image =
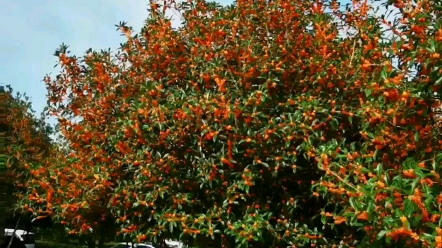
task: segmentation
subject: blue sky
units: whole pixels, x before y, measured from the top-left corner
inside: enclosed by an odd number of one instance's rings
[[[15,91],[25,92],[31,97],[34,109],[38,112],[42,111],[46,103],[46,89],[42,79],[48,72],[57,75],[59,68],[53,68],[56,63],[56,58],[53,54],[60,44],[64,43],[70,46],[71,53],[81,57],[88,48],[99,49],[105,49],[110,48],[114,50],[125,40],[115,29],[114,25],[124,20],[137,31],[139,31],[148,15],[147,8],[149,0],[37,0],[0,0],[0,84],[4,85],[11,84]],[[222,0],[221,3],[231,3],[233,0]]]
[[[82,56],[89,47],[95,49],[118,48],[120,43],[125,40],[115,30],[114,25],[122,21],[126,21],[138,31],[141,27],[147,15],[148,0],[65,0],[61,1],[51,0],[0,0],[0,27],[1,31],[0,40],[0,84],[6,85],[10,83],[15,91],[26,92],[32,99],[34,109],[40,112],[46,104],[46,91],[44,83],[41,81],[46,74],[51,72],[55,76],[59,68],[53,68],[56,62],[56,57],[52,56],[56,48],[63,42],[70,46],[71,53]]]
[[[124,20],[138,32],[141,28],[148,14],[147,9],[149,0],[40,0],[0,0],[0,85],[6,85],[10,84],[15,91],[25,92],[31,97],[34,110],[41,112],[46,104],[46,89],[42,79],[47,73],[58,74],[59,68],[53,68],[56,63],[57,58],[52,55],[62,42],[69,45],[71,53],[81,57],[89,47],[97,50],[110,48],[114,50],[118,48],[120,43],[126,40],[121,36],[114,25]]]

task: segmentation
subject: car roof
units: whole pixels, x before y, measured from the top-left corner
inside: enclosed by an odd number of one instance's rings
[[[155,247],[149,244],[141,243],[137,243],[139,244],[133,244],[135,248],[136,247],[142,247],[151,248],[155,248]],[[132,243],[130,242],[121,242],[117,244],[120,245],[125,245],[132,246]]]
[[[15,230],[15,237],[19,239],[21,241],[23,241],[23,236],[29,235],[33,235],[35,233],[25,231],[25,230],[24,230],[19,229]],[[8,236],[12,236],[13,232],[14,234],[14,229],[4,229],[5,234],[3,235]]]
[[[183,243],[179,242],[180,241],[165,240],[165,243],[170,246],[174,247],[178,247],[179,248],[183,247]]]
[[[21,236],[29,234],[31,234],[31,235],[35,233],[31,232],[28,232],[24,230],[19,229],[18,228],[15,232],[16,235],[20,235]],[[12,234],[14,231],[14,229],[4,229],[5,235],[12,235]]]
[[[165,240],[166,245],[174,247],[178,247],[179,248],[183,247],[183,243],[179,242],[180,241]],[[155,248],[154,246],[148,243],[133,243],[134,247],[142,247],[151,248]],[[120,245],[127,245],[131,247],[132,245],[132,243],[130,242],[121,242],[117,244]]]

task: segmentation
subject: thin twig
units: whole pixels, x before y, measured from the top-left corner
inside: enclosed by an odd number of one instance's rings
[[[326,172],[331,174],[337,178],[342,182],[348,186],[353,189],[357,192],[361,193],[355,186],[351,184],[341,177],[334,172],[329,169],[326,169]]]
[[[354,56],[356,42],[355,40],[353,45],[351,57],[349,65],[351,68],[353,58]]]

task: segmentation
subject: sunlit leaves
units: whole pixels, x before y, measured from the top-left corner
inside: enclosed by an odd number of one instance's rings
[[[75,58],[62,49],[56,53],[63,71],[54,79],[46,78],[50,99],[49,111],[65,119],[59,124],[70,151],[59,150],[46,162],[49,173],[36,173],[30,203],[43,210],[46,195],[40,193],[49,184],[54,190],[53,215],[67,222],[67,227],[85,233],[103,224],[102,213],[117,221],[113,231],[135,240],[145,235],[148,239],[179,238],[194,246],[224,245],[228,247],[312,246],[345,244],[349,246],[383,247],[388,244],[431,247],[442,242],[433,225],[439,225],[442,200],[440,196],[440,110],[439,93],[441,34],[439,21],[431,17],[440,6],[436,1],[390,2],[388,7],[402,9],[394,23],[389,23],[373,13],[368,1],[355,1],[346,8],[339,7],[336,1],[240,1],[227,8],[200,0],[177,4],[183,15],[183,26],[173,30],[170,20],[163,15],[162,6],[152,2],[151,13],[141,33],[137,34],[123,22],[116,26],[128,38],[117,54],[89,50],[83,58]],[[166,2],[167,9],[176,4]]]

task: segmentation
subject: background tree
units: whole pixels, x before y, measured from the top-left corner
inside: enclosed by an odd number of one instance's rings
[[[41,161],[44,157],[48,155],[47,151],[49,150],[51,141],[49,137],[51,130],[42,120],[35,118],[34,113],[31,109],[31,104],[27,96],[17,93],[14,97],[11,86],[1,87],[0,91],[0,106],[1,110],[0,123],[1,142],[0,145],[1,164],[0,185],[0,209],[1,213],[0,222],[0,237],[4,236],[4,228],[15,228],[18,217],[21,217],[21,222],[19,228],[28,230],[30,223],[30,216],[15,212],[14,207],[17,199],[15,196],[26,190],[28,177],[27,173],[31,164]],[[0,244],[2,244],[3,237]]]

